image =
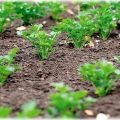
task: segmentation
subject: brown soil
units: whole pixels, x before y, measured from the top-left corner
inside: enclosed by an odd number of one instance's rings
[[[84,89],[89,91],[91,95],[96,96],[94,95],[93,94],[93,88],[90,83],[86,82],[80,80],[80,77],[77,71],[77,67],[82,64],[88,62],[92,62],[103,58],[110,61],[113,61],[116,66],[120,69],[120,65],[119,65],[114,61],[113,57],[120,54],[120,38],[116,37],[110,37],[108,40],[99,42],[99,45],[94,48],[87,48],[76,49],[65,44],[67,40],[66,35],[64,35],[64,34],[59,37],[58,41],[54,47],[54,52],[52,53],[51,54],[47,60],[41,61],[36,54],[35,50],[34,49],[29,42],[21,38],[16,35],[15,27],[12,27],[3,34],[0,38],[0,54],[4,55],[5,54],[12,48],[16,46],[20,47],[20,51],[18,54],[16,58],[15,63],[21,66],[22,70],[19,71],[13,74],[9,77],[7,82],[5,85],[0,87],[0,106],[8,106],[12,107],[14,111],[15,111],[19,110],[20,106],[24,103],[31,100],[37,100],[38,104],[41,109],[43,109],[48,106],[47,105],[48,96],[53,90],[53,88],[49,85],[53,82],[59,82],[63,81],[75,90],[80,90]],[[104,97],[98,98],[97,102],[96,103],[92,105],[90,109],[94,111],[95,115],[101,112],[104,113],[109,114],[114,117],[119,116],[120,110],[120,80],[118,80],[113,91],[108,95]],[[38,21],[38,23],[43,23],[41,22],[45,20],[48,21],[46,26],[45,24],[44,28],[45,30],[49,30],[50,26],[56,24],[48,17]],[[87,115],[83,114],[83,117],[88,117]]]

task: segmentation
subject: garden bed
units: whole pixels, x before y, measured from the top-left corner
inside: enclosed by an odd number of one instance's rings
[[[13,115],[19,110],[21,105],[30,100],[36,100],[40,109],[44,109],[47,108],[48,95],[54,91],[50,84],[54,82],[64,82],[76,91],[77,90],[88,90],[90,95],[97,98],[97,102],[92,105],[89,109],[93,111],[94,114],[91,116],[88,115],[83,111],[80,116],[86,118],[91,117],[95,117],[99,113],[103,113],[108,114],[113,117],[118,117],[120,112],[120,93],[119,95],[120,89],[120,80],[117,81],[113,90],[106,96],[102,97],[98,97],[93,94],[93,89],[92,85],[88,82],[82,80],[79,75],[77,70],[78,66],[83,64],[83,63],[95,61],[99,59],[105,59],[113,62],[120,70],[120,64],[117,64],[114,59],[114,56],[120,55],[120,39],[118,35],[112,35],[105,41],[100,40],[100,38],[95,37],[94,44],[94,47],[87,46],[79,49],[74,48],[71,44],[67,44],[68,40],[65,34],[61,34],[58,38],[57,42],[54,46],[54,51],[50,54],[48,59],[44,60],[40,60],[36,54],[35,50],[30,43],[21,37],[16,34],[16,24],[13,24],[13,26],[6,30],[0,37],[0,54],[5,55],[11,49],[16,46],[20,48],[20,50],[15,59],[15,63],[21,66],[21,70],[18,71],[10,76],[7,81],[3,86],[0,86],[0,106],[9,106],[13,108]],[[45,20],[47,23],[43,26],[44,30],[49,31],[51,26],[56,24],[49,16],[39,20],[38,19],[36,23],[42,24]],[[69,13],[65,13],[63,15],[66,19],[67,17],[71,18],[75,17]],[[95,42],[96,40],[101,41],[98,43]]]

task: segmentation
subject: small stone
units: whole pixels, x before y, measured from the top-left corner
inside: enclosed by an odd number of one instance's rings
[[[110,117],[110,115],[101,113],[99,113],[96,118],[96,120],[108,120]]]
[[[93,116],[94,114],[92,110],[85,110],[84,112],[89,116]]]
[[[95,40],[96,43],[99,43],[101,41],[99,40]]]
[[[47,22],[48,21],[43,21],[42,24],[46,24]]]
[[[74,15],[74,12],[70,9],[68,9],[67,12],[72,15]]]
[[[23,91],[25,89],[21,88],[18,88],[18,90]]]
[[[18,31],[22,31],[26,29],[26,27],[25,26],[21,26],[15,29]]]
[[[1,95],[0,99],[4,99],[3,95],[2,97]]]

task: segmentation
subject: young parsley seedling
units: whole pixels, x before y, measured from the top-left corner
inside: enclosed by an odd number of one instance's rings
[[[13,110],[9,107],[0,107],[0,118],[5,118],[10,117],[10,115],[12,111]]]
[[[34,101],[30,101],[22,105],[21,110],[22,111],[18,112],[17,113],[15,116],[15,118],[21,119],[22,118],[33,118],[39,116],[41,112],[41,110],[37,108],[37,103]],[[10,117],[10,116],[12,112],[12,108],[8,107],[2,107],[4,106],[0,107],[0,118],[6,118]]]
[[[96,15],[96,24],[98,24],[100,34],[103,40],[106,40],[109,36],[112,30],[116,28],[116,19],[114,13],[113,14],[112,9],[111,11],[109,7],[107,8],[106,9],[103,5],[103,8],[98,9]]]
[[[20,15],[22,20],[23,20],[23,24],[26,25],[27,25],[31,24],[32,20],[33,20],[44,17],[46,14],[47,16],[46,8],[46,4],[43,3],[45,2],[41,3],[34,3],[30,2],[32,3],[26,2],[14,2],[14,9],[16,13],[16,14]]]
[[[13,4],[12,2],[2,2],[4,3],[0,3],[0,33],[3,33],[9,25],[11,22],[11,21],[15,19],[14,13]]]
[[[29,25],[33,22],[32,21],[43,17],[49,14],[51,14],[52,18],[56,20],[59,19],[59,15],[64,11],[64,8],[62,4],[58,2],[35,2],[37,3],[33,2],[35,3],[30,2],[32,3],[24,2],[14,2],[14,9],[17,15],[20,15],[24,25]]]
[[[101,38],[104,40],[106,40],[109,36],[112,30],[116,28],[117,24],[116,26],[116,23],[119,17],[118,10],[119,12],[117,5],[115,4],[116,5],[112,5],[112,3],[100,2],[99,7],[97,7],[93,9],[89,9],[85,11],[81,11],[79,15],[76,17],[79,18],[81,22],[81,20],[83,16],[88,18],[92,18],[92,20],[94,24],[93,26],[88,26],[92,29],[96,29],[96,31],[95,32],[100,34]],[[84,18],[83,21],[85,24]],[[89,19],[88,23],[90,21]],[[87,25],[86,26],[87,28]]]
[[[18,68],[17,66],[13,64],[14,60],[14,58],[19,50],[18,48],[14,48],[8,52],[8,55],[2,56],[0,56],[0,85],[3,85],[10,74],[14,73]]]
[[[28,30],[21,32],[17,33],[22,36],[26,39],[30,41],[36,49],[40,58],[43,60],[43,59],[47,59],[51,51],[52,52],[53,50],[53,46],[56,40],[55,39],[57,35],[57,34],[56,32],[52,32],[49,34],[42,30],[40,29],[42,29],[42,25],[41,24],[39,25],[32,25]]]
[[[35,101],[30,101],[30,102],[23,104],[21,108],[21,112],[18,112],[17,114],[17,118],[33,118],[39,116],[40,112],[41,112],[40,109],[37,108],[37,105]]]
[[[111,90],[112,90],[113,87],[115,82],[119,77],[120,79],[120,70],[116,69],[114,65],[112,63],[105,60],[101,60],[100,62],[100,60],[94,64],[90,63],[85,63],[84,65],[80,66],[78,70],[80,74],[83,78],[85,80],[89,81],[94,85],[96,90],[95,91],[96,94],[100,96],[104,96]]]
[[[47,6],[49,7],[49,11],[51,15],[51,16],[54,20],[58,20],[61,19],[60,14],[64,12],[65,10],[65,5],[64,5],[59,2],[48,2]]]
[[[85,39],[92,36],[91,35],[95,32],[96,29],[92,26],[94,26],[94,21],[93,21],[90,19],[84,16],[85,17],[81,19],[81,22],[70,19],[65,19],[61,22],[57,24],[58,25],[54,27],[53,30],[56,31],[63,32],[67,33],[68,38],[69,38],[76,48],[79,48],[90,42],[90,40]]]
[[[72,91],[69,87],[64,85],[64,83],[55,83],[51,85],[56,88],[57,91],[56,92],[51,94],[49,97],[50,98],[49,102],[48,113],[50,116],[51,117],[76,117],[76,110],[83,110],[87,109],[90,105],[96,101],[94,98],[88,97],[87,96],[87,91],[82,90],[80,91]]]

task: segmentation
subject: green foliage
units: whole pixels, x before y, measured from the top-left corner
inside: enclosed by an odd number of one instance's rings
[[[120,56],[115,56],[114,58],[119,64],[120,62]]]
[[[21,111],[17,113],[18,114],[14,117],[19,118],[33,118],[39,116],[41,112],[41,110],[37,108],[37,105],[35,101],[30,101],[30,102],[23,104],[21,108]],[[10,117],[12,110],[10,107],[0,107],[0,118],[6,118]]]
[[[4,31],[9,25],[10,23],[14,18],[13,12],[14,13],[13,7],[13,3],[11,2],[5,2],[1,4],[0,5],[0,33],[4,32]]]
[[[91,20],[91,17],[94,22],[94,26],[91,26],[91,29],[95,28],[97,30],[94,32],[100,33],[101,38],[104,40],[106,40],[109,36],[112,30],[116,28],[117,24],[116,26],[117,19],[118,21],[120,18],[120,14],[119,16],[120,8],[119,10],[120,6],[118,2],[118,4],[113,2],[109,3],[103,2],[99,2],[95,4],[97,5],[93,5],[91,1],[89,4],[89,2],[87,3],[88,9],[84,10],[86,11],[81,11],[79,15],[77,16],[81,21],[82,15],[83,15],[90,18]],[[95,8],[93,8],[89,7],[91,8],[88,7],[91,6]]]
[[[50,98],[49,102],[48,113],[50,116],[51,117],[75,117],[76,115],[76,110],[83,110],[87,109],[90,105],[96,101],[96,100],[90,97],[86,97],[87,95],[87,91],[82,90],[80,91],[71,91],[71,89],[67,86],[66,86],[62,83],[55,83],[51,85],[55,87],[57,91],[56,92],[51,94],[49,97]]]
[[[47,110],[48,116],[51,117],[79,117],[80,115],[79,111],[81,110],[81,111],[86,109],[97,100],[93,98],[88,96],[87,98],[87,91],[82,90],[80,91],[72,91],[69,87],[64,85],[64,83],[53,83],[52,85],[57,91],[54,93],[50,94],[48,103],[48,107],[44,112]],[[34,101],[30,101],[22,105],[20,111],[19,110],[15,116],[15,118],[21,119],[22,118],[32,118],[36,117],[40,115],[42,111],[41,110],[37,108],[37,103]],[[11,108],[7,107],[0,107],[0,118],[5,118],[10,117],[12,110]]]
[[[64,8],[62,4],[58,2],[38,2],[34,3],[30,2],[32,3],[24,2],[14,2],[14,8],[16,12],[16,14],[20,15],[22,20],[24,21],[22,22],[26,25],[27,25],[31,24],[33,20],[35,20],[39,18],[41,18],[47,15],[48,15],[48,13],[52,15],[52,16],[55,20],[59,18],[59,16],[64,10]]]
[[[80,10],[83,11],[90,11],[88,10],[99,8],[104,6],[104,8],[107,4],[107,6],[112,4],[108,3],[110,2],[100,1],[93,1],[87,2],[89,1],[84,1],[79,3],[80,7]],[[114,1],[113,3],[115,3]]]
[[[104,96],[111,90],[112,90],[113,87],[115,82],[120,76],[120,71],[117,69],[115,67],[112,63],[105,60],[102,60],[95,63],[96,64],[85,63],[84,65],[80,66],[78,70],[79,70],[80,75],[82,76],[84,80],[90,81],[95,87],[96,88],[95,93],[100,96]]]
[[[88,2],[81,2],[79,3],[80,7],[81,12],[82,11],[92,9],[94,9],[98,2],[93,1],[95,2],[90,2],[86,1]]]
[[[26,25],[29,25],[30,24],[32,20],[44,17],[47,13],[46,14],[45,8],[47,7],[43,4],[41,3],[37,4],[39,3],[34,3],[34,4],[31,2],[32,3],[28,2],[14,2],[14,9],[16,13],[16,14],[20,15],[22,20],[24,21],[22,22]]]
[[[112,9],[115,16],[117,20],[120,20],[120,13],[119,15],[120,11],[120,6],[119,2],[112,2],[111,5],[111,9]]]
[[[90,42],[91,38],[90,40],[86,39],[89,37],[91,37],[91,36],[95,31],[96,30],[94,26],[93,28],[94,24],[94,21],[90,19],[86,16],[83,17],[82,15],[81,22],[76,21],[71,19],[65,19],[61,22],[57,24],[58,25],[54,27],[53,30],[56,31],[62,32],[66,32],[68,37],[77,49],[78,48],[79,48]]]
[[[39,116],[39,115],[41,111],[37,108],[37,105],[35,101],[30,101],[30,102],[23,104],[21,108],[21,112],[18,112],[17,114],[17,118],[31,118]]]
[[[98,24],[100,34],[103,40],[107,39],[109,36],[112,30],[116,28],[116,19],[114,14],[110,9],[109,7],[105,8],[105,7],[98,9],[97,8],[96,14],[95,18],[96,16],[96,24]]]
[[[51,15],[54,20],[59,20],[60,18],[60,14],[64,12],[65,10],[65,5],[61,4],[63,3],[57,2],[48,2],[47,5],[49,7],[49,11]]]
[[[0,118],[5,118],[9,117],[12,111],[13,110],[9,107],[0,107]]]
[[[6,80],[10,74],[14,73],[18,68],[17,66],[13,64],[14,60],[14,58],[16,55],[19,49],[18,48],[14,48],[8,52],[8,55],[2,56],[0,56],[0,85],[3,85]]]
[[[28,25],[32,23],[34,19],[35,20],[39,18],[41,18],[49,14],[51,14],[54,20],[55,18],[55,20],[59,19],[59,15],[64,11],[64,5],[62,3],[56,2],[16,2],[12,1],[14,2],[2,2],[0,5],[0,33],[4,32],[4,31],[9,25],[13,20],[18,18],[22,19],[24,25]]]
[[[52,52],[53,50],[53,46],[55,42],[55,40],[57,33],[53,32],[52,32],[49,34],[42,30],[41,31],[42,26],[41,24],[39,25],[32,25],[28,30],[21,32],[17,33],[20,35],[31,42],[36,49],[40,58],[43,59],[47,59],[51,51]]]

